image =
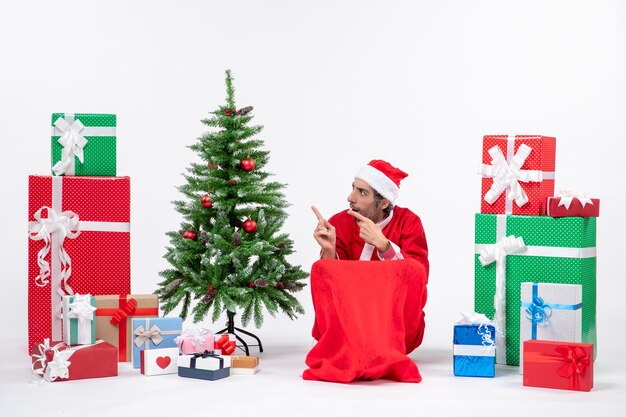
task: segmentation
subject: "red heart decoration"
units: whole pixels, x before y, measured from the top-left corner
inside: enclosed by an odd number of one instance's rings
[[[163,357],[157,357],[156,362],[158,366],[162,369],[165,369],[171,362],[171,357],[167,356]]]

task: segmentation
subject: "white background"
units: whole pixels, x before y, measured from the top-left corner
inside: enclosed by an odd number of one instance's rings
[[[118,174],[132,177],[132,292],[152,293],[164,267],[165,232],[178,229],[180,218],[169,202],[180,197],[175,187],[183,183],[182,171],[198,157],[188,148],[206,129],[199,121],[225,101],[224,70],[233,70],[238,108],[253,104],[256,123],[266,126],[261,136],[271,157],[266,169],[287,185],[290,216],[285,226],[298,251],[290,260],[308,270],[319,254],[311,235],[316,221],[309,207],[313,203],[327,216],[344,208],[354,173],[370,159],[385,159],[408,172],[398,203],[420,214],[429,240],[431,268],[425,342],[414,356],[424,376],[423,384],[361,383],[348,386],[305,382],[299,378],[309,346],[313,312],[308,287],[298,296],[308,313],[293,322],[284,317],[268,318],[256,332],[266,344],[264,372],[251,379],[211,385],[230,403],[249,398],[247,412],[275,402],[275,413],[343,413],[359,409],[349,401],[358,400],[372,413],[398,408],[442,413],[496,406],[521,411],[524,400],[543,401],[544,411],[569,410],[570,415],[602,410],[607,415],[624,415],[625,367],[620,360],[626,336],[622,320],[625,291],[623,260],[625,223],[624,146],[626,123],[626,4],[621,1],[270,1],[60,1],[48,2],[3,1],[0,7],[0,88],[2,227],[3,300],[0,304],[3,332],[0,382],[11,388],[1,390],[0,397],[31,415],[38,407],[29,398],[77,395],[117,389],[129,398],[122,407],[138,406],[127,393],[129,387],[171,397],[170,411],[186,401],[216,403],[204,388],[200,399],[176,377],[146,389],[131,370],[120,368],[125,379],[59,384],[39,390],[28,383],[27,324],[27,175],[50,173],[50,115],[54,112],[116,113],[118,117]],[[598,354],[595,391],[588,395],[522,388],[517,371],[505,368],[494,381],[459,379],[451,376],[450,338],[459,311],[473,310],[473,251],[474,213],[479,211],[481,140],[483,134],[540,134],[557,136],[556,188],[572,187],[602,200],[598,222]],[[68,404],[45,409],[51,414],[72,412]],[[441,402],[452,395],[461,401],[456,407]],[[217,331],[223,323],[204,323]]]

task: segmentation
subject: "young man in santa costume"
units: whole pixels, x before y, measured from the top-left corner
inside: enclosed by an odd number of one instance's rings
[[[399,194],[400,181],[409,175],[383,160],[373,160],[360,169],[356,175],[348,199],[350,209],[337,213],[327,221],[316,208],[312,207],[319,221],[313,234],[315,239],[321,247],[321,257],[345,260],[391,260],[413,258],[423,265],[428,276],[429,267],[427,242],[420,218],[408,209],[394,206]]]

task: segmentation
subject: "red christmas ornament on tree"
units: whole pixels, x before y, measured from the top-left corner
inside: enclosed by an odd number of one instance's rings
[[[208,193],[201,198],[201,203],[203,207],[207,208],[211,208],[213,204]]]
[[[252,171],[255,167],[255,161],[251,157],[247,157],[240,162],[241,169],[244,171],[248,172]]]
[[[227,116],[231,116],[231,113],[229,109],[225,109],[225,115]]]
[[[184,232],[182,237],[185,239],[194,240],[198,239],[197,238],[197,234],[191,229],[190,229],[185,232]]]
[[[254,288],[255,286],[254,282],[249,282],[248,285],[250,288]]]
[[[250,218],[249,218],[243,223],[242,227],[244,231],[248,233],[252,233],[256,231],[257,229],[257,223],[253,220]]]
[[[210,285],[209,290],[213,290],[214,288],[214,286],[212,285]]]
[[[233,186],[237,184],[237,182],[231,179],[230,178],[227,182],[231,185]]]

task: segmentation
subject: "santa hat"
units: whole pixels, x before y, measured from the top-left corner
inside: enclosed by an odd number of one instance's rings
[[[399,169],[394,167],[386,161],[380,160],[373,160],[361,168],[359,172],[355,175],[355,179],[360,179],[368,183],[376,191],[393,204],[398,197],[399,191],[400,181],[409,175]]]

